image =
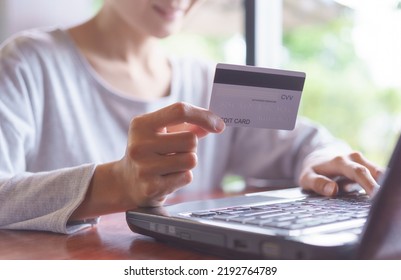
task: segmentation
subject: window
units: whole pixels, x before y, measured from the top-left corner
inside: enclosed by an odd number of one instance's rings
[[[218,62],[222,62],[244,64],[246,51],[244,33],[244,9],[243,0],[221,0],[217,1],[209,0],[204,0],[193,12],[186,21],[186,24],[180,33],[165,40],[165,44],[168,49],[174,53],[194,55],[207,58]]]
[[[300,114],[308,117],[326,126],[334,135],[347,141],[354,149],[362,151],[369,158],[379,164],[385,165],[399,131],[401,123],[401,80],[398,76],[401,72],[401,39],[396,33],[401,26],[401,1],[397,0],[376,1],[330,0],[273,0],[269,1],[257,0],[245,0],[250,6],[254,5],[255,40],[250,42],[256,45],[250,53],[256,57],[247,60],[249,64],[298,70],[306,72],[307,77],[301,105]]]
[[[357,1],[307,0],[303,1],[291,0],[283,0],[283,52],[282,67],[302,70],[308,73],[300,113],[327,126],[332,133],[350,143],[352,147],[363,152],[372,160],[385,165],[399,129],[401,112],[401,80],[399,76],[401,72],[401,40],[396,32],[401,28],[401,12],[398,1]]]

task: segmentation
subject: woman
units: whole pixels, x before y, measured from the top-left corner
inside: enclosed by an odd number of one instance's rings
[[[284,131],[225,128],[220,118],[207,109],[214,67],[205,62],[168,56],[159,48],[159,39],[171,35],[180,28],[186,15],[196,5],[196,0],[106,0],[103,7],[95,17],[81,25],[68,29],[36,30],[23,33],[7,41],[0,51],[0,195],[0,227],[7,229],[33,229],[69,233],[96,222],[96,217],[137,207],[161,205],[168,195],[180,189],[184,191],[203,190],[219,186],[224,175],[230,172],[247,177],[268,178],[290,178],[306,189],[333,197],[340,187],[332,178],[342,175],[358,183],[370,194],[377,186],[376,181],[382,171],[358,153],[351,152],[348,146],[330,136],[325,130],[300,119],[294,131]]]

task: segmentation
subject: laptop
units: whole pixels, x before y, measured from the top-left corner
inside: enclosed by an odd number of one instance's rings
[[[127,223],[132,231],[200,251],[218,255],[224,258],[236,259],[401,259],[401,138],[400,136],[391,156],[385,173],[380,183],[381,187],[372,200],[362,191],[345,194],[334,198],[329,198],[305,193],[298,187],[211,200],[195,201],[154,208],[142,208],[126,212]]]

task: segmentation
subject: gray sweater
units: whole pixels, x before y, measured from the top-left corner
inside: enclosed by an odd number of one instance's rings
[[[80,53],[67,33],[61,29],[34,30],[21,33],[4,43],[0,51],[0,229],[28,229],[70,233],[97,222],[97,220],[82,221],[82,223],[68,224],[68,218],[82,201],[97,164],[120,159],[124,154],[130,120],[135,116],[161,108],[178,101],[184,101],[207,109],[215,65],[191,58],[171,58],[173,73],[170,95],[157,101],[147,102],[130,97],[114,88],[99,77]],[[230,173],[252,178],[287,179],[297,182],[303,159],[311,153],[323,153],[341,150],[348,151],[348,147],[334,138],[325,130],[300,117],[294,131],[284,131],[244,128],[227,128],[222,135],[210,135],[200,140],[198,150],[199,162],[194,171],[194,181],[181,192],[199,191],[219,187],[225,174]]]

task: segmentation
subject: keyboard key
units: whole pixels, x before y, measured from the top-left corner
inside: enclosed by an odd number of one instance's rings
[[[206,211],[204,212],[193,212],[191,215],[191,216],[196,217],[210,217],[216,215],[216,213],[214,212]]]
[[[317,227],[353,219],[363,219],[367,217],[370,209],[370,199],[366,196],[354,196],[335,198],[316,197],[308,198],[291,202],[262,205],[252,206],[241,206],[231,207],[206,211],[200,211],[190,214],[194,217],[217,220],[221,221],[245,224],[255,226],[269,227],[292,230],[302,230],[311,227]]]

